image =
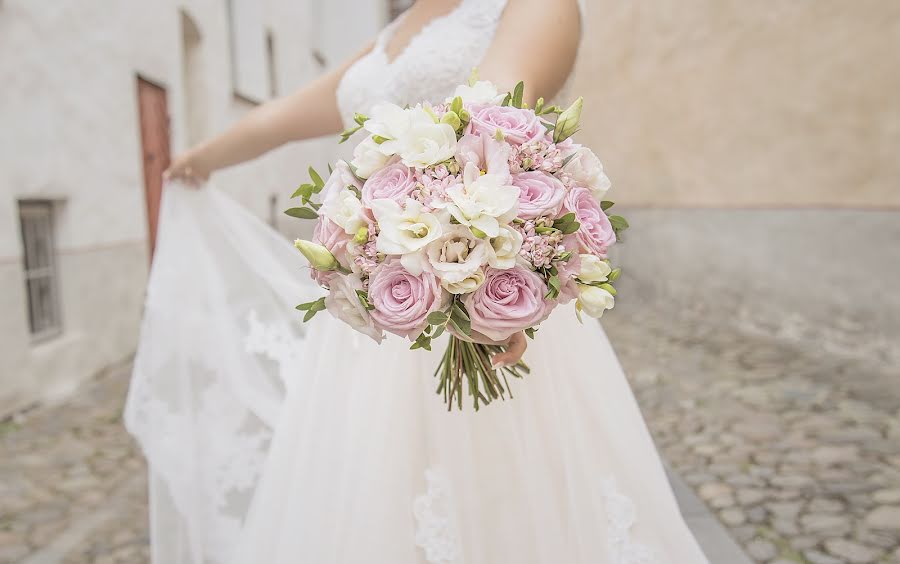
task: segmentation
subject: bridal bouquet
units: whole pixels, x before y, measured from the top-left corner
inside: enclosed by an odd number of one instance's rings
[[[532,109],[523,102],[523,84],[503,95],[489,82],[472,80],[443,103],[403,108],[389,103],[373,107],[370,116],[355,115],[356,126],[342,134],[342,142],[361,129],[368,134],[355,148],[351,162],[338,161],[326,181],[310,167],[311,182],[301,185],[294,194],[302,204],[286,211],[287,215],[316,221],[313,241],[294,242],[311,264],[314,279],[329,291],[324,298],[297,306],[307,321],[323,309],[380,343],[386,331],[412,340],[412,349],[431,349],[432,342],[446,332],[451,336],[435,374],[448,408],[462,407],[464,394],[470,397],[475,409],[509,393],[507,376],[520,377],[529,370],[524,361],[512,366],[493,367],[491,359],[514,333],[524,331],[530,338],[557,305],[576,299],[576,312],[598,318],[613,305],[619,269],[612,269],[606,255],[627,223],[622,217],[606,215],[613,203],[603,199],[610,183],[593,151],[574,142],[582,108],[581,98],[566,109],[545,105],[541,98]]]

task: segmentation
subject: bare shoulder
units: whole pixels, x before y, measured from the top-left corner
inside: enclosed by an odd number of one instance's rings
[[[539,96],[550,98],[561,88],[574,66],[581,34],[580,8],[577,0],[509,0],[490,49],[481,66],[482,77],[496,81],[500,87],[508,87],[519,80],[526,80],[527,96],[533,99]]]

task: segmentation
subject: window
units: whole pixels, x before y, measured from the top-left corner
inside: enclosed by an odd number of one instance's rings
[[[25,279],[27,294],[30,331],[34,339],[41,339],[58,334],[61,328],[59,306],[57,291],[57,276],[55,264],[55,252],[53,218],[53,203],[49,201],[20,201],[19,211],[24,254]]]
[[[269,216],[268,221],[270,226],[274,229],[278,230],[278,221],[280,214],[278,208],[278,196],[274,194],[269,196],[268,207],[269,207],[268,212]]]
[[[269,85],[269,92],[270,98],[275,98],[278,94],[277,67],[276,56],[275,39],[272,31],[270,29],[266,34],[266,49]]]
[[[413,1],[411,0],[389,0],[388,4],[389,6],[389,20],[393,20],[406,10],[412,5]]]
[[[266,39],[262,16],[262,6],[255,0],[227,0],[230,33],[232,84],[234,95],[239,99],[254,104],[258,104],[267,98],[270,85],[267,77],[266,52]]]

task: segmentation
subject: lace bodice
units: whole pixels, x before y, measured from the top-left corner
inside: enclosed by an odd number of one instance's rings
[[[466,81],[474,67],[478,66],[490,46],[507,0],[461,0],[457,7],[447,14],[431,20],[412,38],[404,50],[390,61],[385,49],[397,26],[404,19],[402,15],[382,30],[370,52],[362,57],[346,71],[337,89],[337,101],[345,123],[349,125],[355,112],[367,113],[375,103],[387,101],[402,105],[426,101],[439,102],[451,94],[456,86]]]

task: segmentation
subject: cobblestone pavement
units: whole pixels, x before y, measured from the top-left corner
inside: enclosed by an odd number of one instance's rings
[[[793,340],[772,327],[744,326],[733,318],[720,324],[710,321],[723,316],[717,312],[696,312],[694,319],[646,311],[628,313],[627,322],[608,323],[608,329],[662,454],[717,515],[756,562],[779,564],[799,563],[822,564],[900,562],[900,373],[895,363],[874,361],[868,353],[853,354],[853,347],[830,346],[827,339]]]
[[[889,363],[867,363],[849,354],[830,352],[760,330],[740,330],[703,319],[702,323],[657,313],[628,312],[627,323],[615,319],[607,325],[655,437],[666,458],[724,523],[757,562],[776,564],[802,563],[815,564],[900,562],[900,379]],[[144,461],[121,425],[122,402],[127,385],[127,366],[91,384],[65,405],[35,410],[0,426],[0,561],[28,564],[135,563],[148,562]]]
[[[128,367],[114,370],[90,385],[64,405],[27,412],[0,425],[0,562],[20,562],[30,564],[59,563],[133,564],[148,561],[146,483],[144,460],[121,424],[121,409],[127,385]]]

